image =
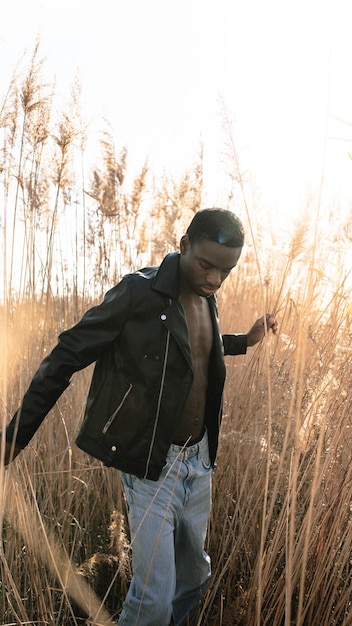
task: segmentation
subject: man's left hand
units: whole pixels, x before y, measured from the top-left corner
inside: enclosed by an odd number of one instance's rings
[[[249,347],[253,346],[262,340],[266,333],[271,330],[275,336],[278,331],[278,323],[274,315],[268,313],[264,316],[258,318],[247,334],[247,346]]]

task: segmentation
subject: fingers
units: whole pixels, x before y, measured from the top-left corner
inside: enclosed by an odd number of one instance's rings
[[[253,346],[262,340],[269,329],[276,335],[278,331],[278,323],[274,315],[268,313],[257,319],[252,327],[247,334],[247,347]]]
[[[273,315],[269,313],[267,314],[266,315],[266,322],[267,328],[272,330],[273,334],[277,334],[278,330],[278,323],[274,315]]]

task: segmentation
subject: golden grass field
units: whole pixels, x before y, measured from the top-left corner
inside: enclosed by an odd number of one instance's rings
[[[224,286],[219,299],[222,332],[245,332],[264,311],[276,312],[280,326],[278,337],[270,336],[244,356],[227,359],[227,380],[221,441],[213,488],[213,507],[207,542],[213,565],[213,579],[204,602],[199,626],[331,626],[352,624],[352,539],[351,394],[352,354],[352,300],[348,261],[352,238],[352,215],[337,204],[324,206],[319,193],[302,208],[287,229],[269,219],[240,173],[237,155],[228,129],[228,161],[233,190],[226,206],[239,214],[247,229],[246,246],[238,266]],[[147,165],[128,186],[125,177],[129,153],[123,148],[117,154],[108,131],[102,135],[100,163],[83,175],[86,133],[80,120],[77,85],[66,113],[53,117],[52,92],[41,82],[37,48],[25,73],[15,76],[0,110],[1,128],[6,128],[0,177],[5,209],[1,223],[3,241],[2,302],[0,310],[1,383],[0,398],[2,429],[15,411],[38,364],[54,345],[59,332],[75,322],[126,270],[158,262],[167,251],[173,249],[194,211],[202,207],[202,153],[181,180],[150,180]],[[25,624],[66,626],[88,624],[110,625],[117,615],[130,579],[129,536],[118,473],[87,457],[73,444],[83,412],[91,369],[77,374],[26,450],[6,469],[1,465],[0,623],[4,626]]]

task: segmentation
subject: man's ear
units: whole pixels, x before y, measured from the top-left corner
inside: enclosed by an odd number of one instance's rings
[[[187,234],[186,234],[182,236],[180,242],[180,249],[181,255],[183,255],[190,249],[191,245],[191,243]]]

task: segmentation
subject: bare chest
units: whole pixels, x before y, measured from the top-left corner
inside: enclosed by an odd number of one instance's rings
[[[209,358],[213,341],[213,334],[212,323],[208,301],[204,298],[181,298],[181,302],[183,306],[187,323],[192,355],[193,381],[189,394],[184,406],[180,420],[175,429],[174,440],[177,443],[197,441],[202,434],[204,426],[204,414],[208,381],[208,376]]]
[[[194,364],[201,360],[203,366],[207,365],[213,341],[213,335],[212,324],[208,302],[205,298],[201,298],[200,301],[196,302],[187,299],[182,301],[187,323],[192,354]]]

